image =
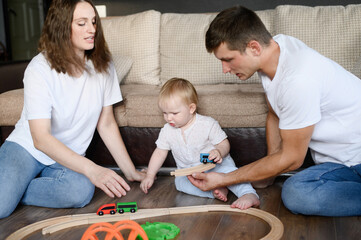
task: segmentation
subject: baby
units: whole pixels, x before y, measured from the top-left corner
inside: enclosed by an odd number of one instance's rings
[[[237,169],[233,160],[229,154],[230,145],[226,135],[216,120],[210,117],[200,115],[196,113],[198,101],[198,97],[195,89],[189,81],[178,78],[172,78],[165,83],[161,89],[158,100],[159,108],[162,110],[164,118],[167,122],[161,130],[158,138],[156,142],[157,147],[151,157],[145,179],[141,182],[140,186],[143,192],[147,193],[149,188],[153,185],[156,175],[166,158],[169,150],[171,151],[175,160],[178,169],[187,168],[202,164],[199,159],[201,153],[209,153],[209,160],[213,160],[216,164],[216,167],[210,171],[226,173],[233,171]],[[227,201],[228,188],[239,198],[230,206],[242,209],[246,209],[253,206],[256,207],[260,204],[259,198],[252,186],[248,183],[234,185],[208,191],[202,191],[193,185],[186,176],[175,177],[175,185],[177,190],[189,194],[203,197],[216,198],[222,201]]]

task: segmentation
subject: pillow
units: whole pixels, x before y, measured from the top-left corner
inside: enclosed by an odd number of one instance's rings
[[[113,55],[113,61],[114,65],[117,75],[119,83],[120,84],[121,84],[123,79],[126,77],[130,70],[132,66],[133,62],[131,58],[129,57],[117,55]]]
[[[122,84],[141,84],[160,85],[159,75],[160,73],[159,48],[160,20],[160,12],[150,10],[147,11],[125,16],[121,16],[102,18],[101,22],[104,32],[104,36],[106,41],[113,56],[117,55],[130,57],[133,61],[132,67],[128,74],[122,82]]]
[[[160,78],[162,83],[173,77],[179,77],[187,79],[195,85],[226,83],[260,83],[257,73],[246,81],[240,81],[235,75],[227,74],[223,74],[221,62],[212,54],[208,53],[205,46],[205,34],[208,29],[209,25],[216,16],[216,13],[208,14],[165,13],[161,15],[160,48],[160,53],[161,69]],[[273,10],[267,10],[263,11],[256,12],[269,30],[272,32]]]
[[[359,57],[357,61],[355,63],[352,69],[351,73],[352,73],[357,76],[357,77],[361,79],[361,57]]]
[[[361,5],[333,6],[319,6],[315,7],[299,6],[283,5],[276,8],[274,23],[276,27],[275,31],[276,35],[280,33],[296,37],[312,48],[329,58],[335,61],[349,71],[351,71],[354,64],[357,59],[361,54],[360,27],[361,29]]]

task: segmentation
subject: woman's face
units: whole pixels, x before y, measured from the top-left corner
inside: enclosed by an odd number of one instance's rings
[[[82,58],[84,57],[84,50],[90,50],[94,48],[94,40],[96,29],[96,17],[95,12],[93,8],[89,3],[85,2],[79,2],[76,6],[73,15],[73,19],[71,27],[72,31],[71,36],[71,41],[76,54]]]

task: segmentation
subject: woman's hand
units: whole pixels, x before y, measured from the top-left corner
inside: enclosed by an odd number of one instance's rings
[[[127,180],[132,181],[136,181],[141,182],[144,178],[145,180],[146,175],[146,172],[144,170],[140,171],[136,170],[132,172],[130,172],[124,173],[124,174],[127,179]]]
[[[94,185],[99,188],[103,190],[109,197],[114,198],[115,196],[119,198],[126,195],[126,192],[130,190],[130,187],[123,178],[119,176],[116,172],[110,169],[94,164],[88,172],[87,176]]]

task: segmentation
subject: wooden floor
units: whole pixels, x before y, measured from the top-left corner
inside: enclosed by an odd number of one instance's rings
[[[99,206],[107,203],[136,201],[139,208],[162,208],[209,204],[229,204],[236,199],[233,194],[229,194],[229,201],[225,203],[220,201],[192,196],[178,192],[175,188],[173,177],[167,176],[160,176],[147,196],[139,189],[139,183],[130,183],[132,189],[123,199],[110,199],[102,192],[97,190],[93,199],[89,205],[81,209],[52,209],[27,206],[19,206],[10,217],[0,220],[0,240],[4,239],[15,231],[29,224],[42,220],[58,216],[96,212]],[[294,215],[283,206],[280,195],[284,177],[278,177],[274,185],[266,189],[257,190],[261,200],[261,209],[278,217],[284,225],[284,235],[282,239],[342,240],[353,239],[361,239],[361,217],[325,217]],[[200,213],[195,214],[188,214],[158,217],[136,221],[141,224],[148,222],[171,222],[180,228],[181,232],[177,239],[197,240],[208,239],[218,240],[222,239],[258,239],[264,236],[269,232],[270,228],[263,220],[249,215],[230,213]],[[57,239],[65,240],[80,239],[89,224],[79,227],[60,231],[50,235],[43,236],[39,230],[25,239],[37,240],[46,239]]]

